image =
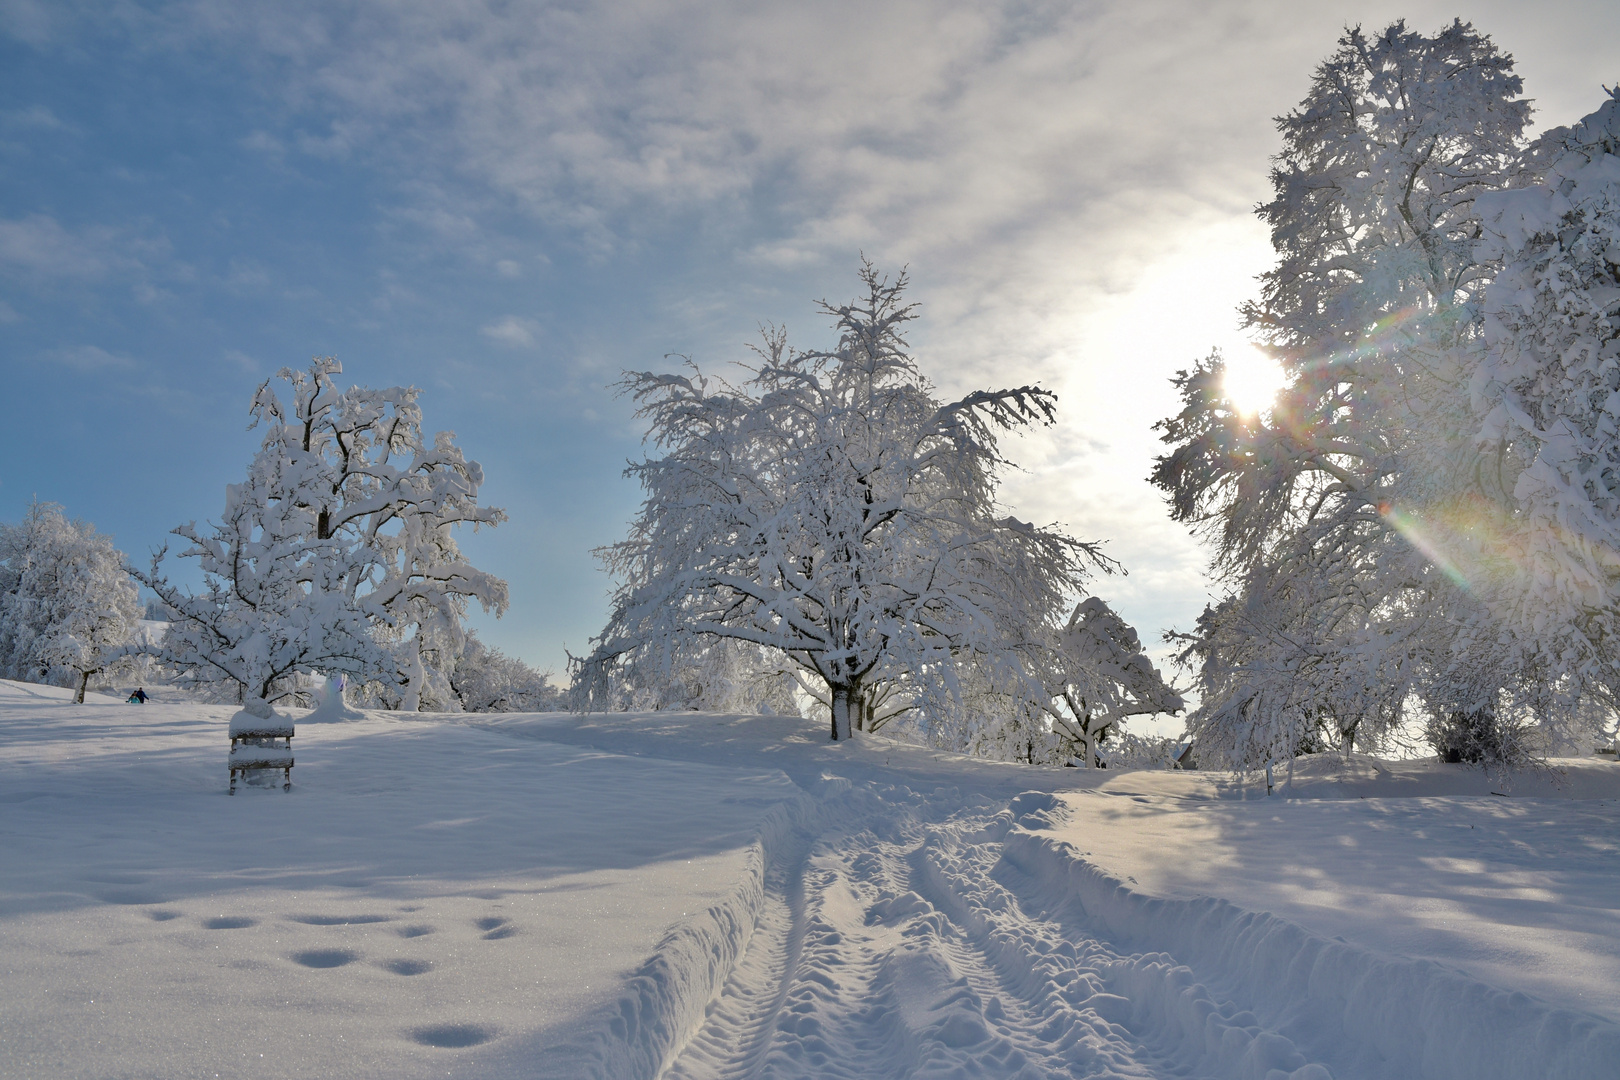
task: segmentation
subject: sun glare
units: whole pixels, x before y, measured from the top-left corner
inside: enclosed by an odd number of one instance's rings
[[[1277,362],[1251,347],[1233,349],[1225,357],[1224,387],[1228,398],[1240,414],[1252,417],[1270,406],[1284,382],[1283,372]]]

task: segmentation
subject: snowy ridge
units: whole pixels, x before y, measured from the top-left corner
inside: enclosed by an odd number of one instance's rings
[[[1142,1008],[1184,1011],[1183,1024],[1208,1007],[1198,1003],[1200,987],[1189,986],[1176,998],[1163,993],[1185,978],[1175,968],[1221,972],[1221,989],[1248,1003],[1258,1019],[1312,1055],[1334,1061],[1341,1076],[1381,1076],[1393,1069],[1416,1080],[1511,1080],[1531,1076],[1552,1080],[1590,1080],[1611,1076],[1620,1054],[1620,1028],[1607,1020],[1545,1005],[1522,994],[1499,990],[1430,961],[1391,958],[1320,936],[1268,913],[1246,911],[1220,899],[1173,900],[1143,896],[1080,857],[1069,844],[1014,827],[1003,842],[1002,858],[1024,876],[1032,894],[1051,904],[1067,923],[1079,920],[1123,946],[1162,950],[1174,955],[1142,956],[1121,988]],[[1249,1072],[1259,1080],[1277,1080],[1263,1071]]]
[[[822,800],[803,793],[766,811],[746,859],[745,870],[729,896],[700,914],[671,926],[650,957],[628,977],[617,998],[583,1031],[563,1045],[545,1051],[541,1077],[637,1080],[661,1075],[674,1053],[686,1044],[702,1024],[707,1006],[718,994],[749,945],[765,904],[765,876],[785,844],[825,809]],[[847,789],[847,781],[829,783]]]

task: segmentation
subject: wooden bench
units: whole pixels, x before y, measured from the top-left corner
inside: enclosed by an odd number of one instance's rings
[[[239,773],[244,777],[250,770],[281,769],[284,775],[283,791],[290,791],[290,771],[294,764],[291,748],[294,726],[290,718],[277,716],[263,719],[241,712],[232,717],[230,725],[231,748],[229,758],[230,794],[234,796]],[[285,739],[285,745],[276,744],[279,739]]]

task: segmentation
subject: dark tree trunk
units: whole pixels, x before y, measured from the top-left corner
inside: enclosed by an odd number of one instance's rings
[[[831,741],[850,738],[852,727],[852,713],[858,712],[858,693],[849,685],[829,686],[831,706]]]

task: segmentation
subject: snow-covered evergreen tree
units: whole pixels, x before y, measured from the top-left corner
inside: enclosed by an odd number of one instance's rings
[[[138,593],[124,569],[125,559],[108,538],[86,522],[69,520],[59,505],[35,502],[18,525],[0,524],[0,675],[28,681],[52,681],[76,687],[76,701],[82,703],[90,680],[117,661],[140,619]]]
[[[466,460],[449,432],[425,437],[415,387],[339,389],[332,377],[342,372],[336,359],[316,359],[307,373],[284,368],[278,375],[291,392],[285,403],[268,379],[252,400],[251,416],[266,432],[244,483],[230,486],[221,523],[175,529],[190,545],[181,556],[198,558],[207,587],[196,595],[171,584],[161,573],[161,551],[140,578],[174,614],[162,657],[194,681],[232,685],[247,711],[268,715],[269,703],[297,691],[296,673],[318,672],[398,685],[401,708],[413,711],[421,705],[436,652],[460,653],[460,617],[469,598],[498,613],[506,607],[506,584],[463,560],[451,532],[456,524],[494,525],[505,519],[502,511],[477,505],[483,470]]]
[[[1510,58],[1460,20],[1432,37],[1412,32],[1399,22],[1371,37],[1352,29],[1318,70],[1302,106],[1278,121],[1285,143],[1273,173],[1276,198],[1261,208],[1280,259],[1244,316],[1288,377],[1271,410],[1247,415],[1231,404],[1218,354],[1178,378],[1185,409],[1159,426],[1172,449],[1153,472],[1177,516],[1215,542],[1215,568],[1233,595],[1206,613],[1184,656],[1198,667],[1201,704],[1189,721],[1194,734],[1246,765],[1299,751],[1325,726],[1372,745],[1413,701],[1447,722],[1489,726],[1520,706],[1535,705],[1543,671],[1525,651],[1499,649],[1492,601],[1512,561],[1501,543],[1507,510],[1471,479],[1477,463],[1467,386],[1478,340],[1477,302],[1494,269],[1477,251],[1480,196],[1521,178],[1521,136],[1529,112]]]
[[[827,710],[834,740],[915,710],[925,718],[950,711],[960,700],[959,664],[966,656],[997,685],[1032,701],[1043,694],[1032,662],[1061,605],[1091,568],[1110,566],[1095,546],[1003,516],[995,502],[999,432],[1051,420],[1054,395],[1034,387],[975,393],[955,402],[940,403],[910,355],[902,332],[916,311],[903,301],[905,275],[892,282],[863,265],[864,295],[848,305],[823,305],[841,335],[833,352],[792,351],[780,331],[769,331],[751,380],[737,387],[692,368],[685,374],[632,373],[622,385],[640,405],[660,455],[630,467],[648,494],[628,539],[603,551],[604,562],[620,579],[611,617],[593,652],[576,665],[574,687],[586,705],[609,706],[613,672],[630,661],[656,682],[671,683],[677,659],[696,635],[757,645],[796,668],[805,690]]]

